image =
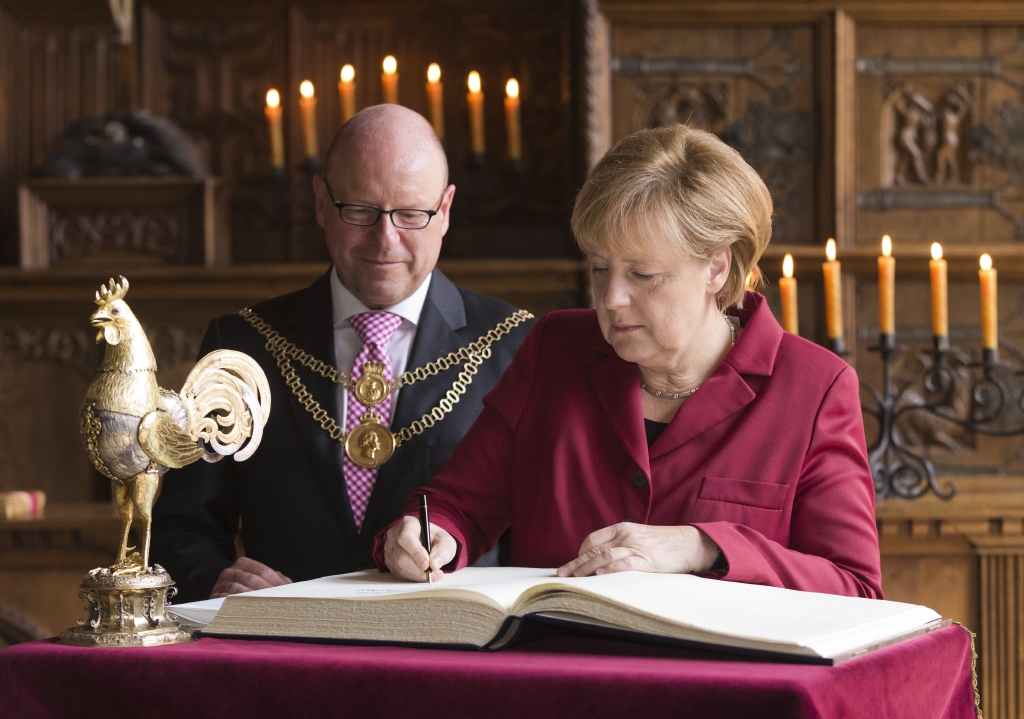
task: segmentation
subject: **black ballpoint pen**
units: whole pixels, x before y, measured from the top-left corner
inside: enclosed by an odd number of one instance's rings
[[[421,494],[419,500],[419,516],[421,532],[421,541],[429,556],[431,549],[431,545],[429,527],[429,519],[426,495]],[[426,573],[428,584],[432,584],[432,574],[429,564]]]

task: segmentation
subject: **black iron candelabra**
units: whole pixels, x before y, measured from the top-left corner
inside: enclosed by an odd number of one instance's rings
[[[943,487],[938,483],[934,465],[921,448],[909,445],[900,426],[912,413],[924,413],[976,433],[997,436],[1024,435],[1024,373],[999,360],[997,349],[982,349],[980,361],[973,361],[965,350],[950,347],[948,336],[934,336],[932,349],[920,353],[925,368],[910,380],[897,383],[893,376],[893,361],[907,350],[897,346],[893,334],[880,334],[879,344],[868,349],[880,354],[882,362],[882,384],[880,389],[862,381],[862,386],[873,398],[875,406],[863,405],[863,411],[877,420],[879,427],[877,437],[869,447],[869,459],[877,498],[898,497],[912,499],[931,492],[944,499],[951,499],[958,491],[952,481]],[[910,391],[918,387],[924,390],[919,393]]]

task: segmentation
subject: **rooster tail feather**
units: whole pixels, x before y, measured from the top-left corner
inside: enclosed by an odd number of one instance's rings
[[[234,455],[237,462],[249,458],[258,448],[270,410],[270,390],[265,374],[257,362],[245,354],[230,350],[217,350],[203,357],[190,373],[180,394],[189,416],[189,434],[195,441],[201,441],[204,447],[204,458],[208,461],[217,461],[223,456]]]

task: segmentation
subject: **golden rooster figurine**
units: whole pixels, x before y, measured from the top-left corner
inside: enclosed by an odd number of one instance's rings
[[[91,324],[99,330],[95,341],[107,343],[103,360],[89,386],[81,410],[81,430],[90,458],[98,470],[113,481],[114,499],[122,521],[122,537],[117,562],[110,569],[119,574],[148,573],[152,509],[162,475],[170,468],[180,468],[201,458],[213,462],[232,454],[237,462],[248,458],[258,448],[270,409],[270,392],[265,373],[250,356],[230,350],[217,350],[203,357],[190,373],[180,394],[157,387],[155,357],[142,327],[124,299],[130,283],[123,277],[96,292],[97,309],[91,316]],[[145,523],[143,551],[129,556],[127,543],[134,508]]]

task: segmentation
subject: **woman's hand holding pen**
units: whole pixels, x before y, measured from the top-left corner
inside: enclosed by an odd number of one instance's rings
[[[388,531],[384,548],[385,561],[392,574],[403,579],[420,582],[427,582],[426,569],[430,568],[432,581],[437,583],[443,576],[442,568],[456,556],[457,544],[455,540],[447,531],[432,523],[430,524],[431,548],[429,556],[422,543],[419,520],[414,517],[406,516]]]
[[[718,547],[706,534],[691,526],[654,526],[631,523],[620,523],[591,533],[582,544],[578,558],[569,562],[558,569],[557,576],[585,576],[631,570],[662,573],[694,573],[711,570],[718,553]]]

